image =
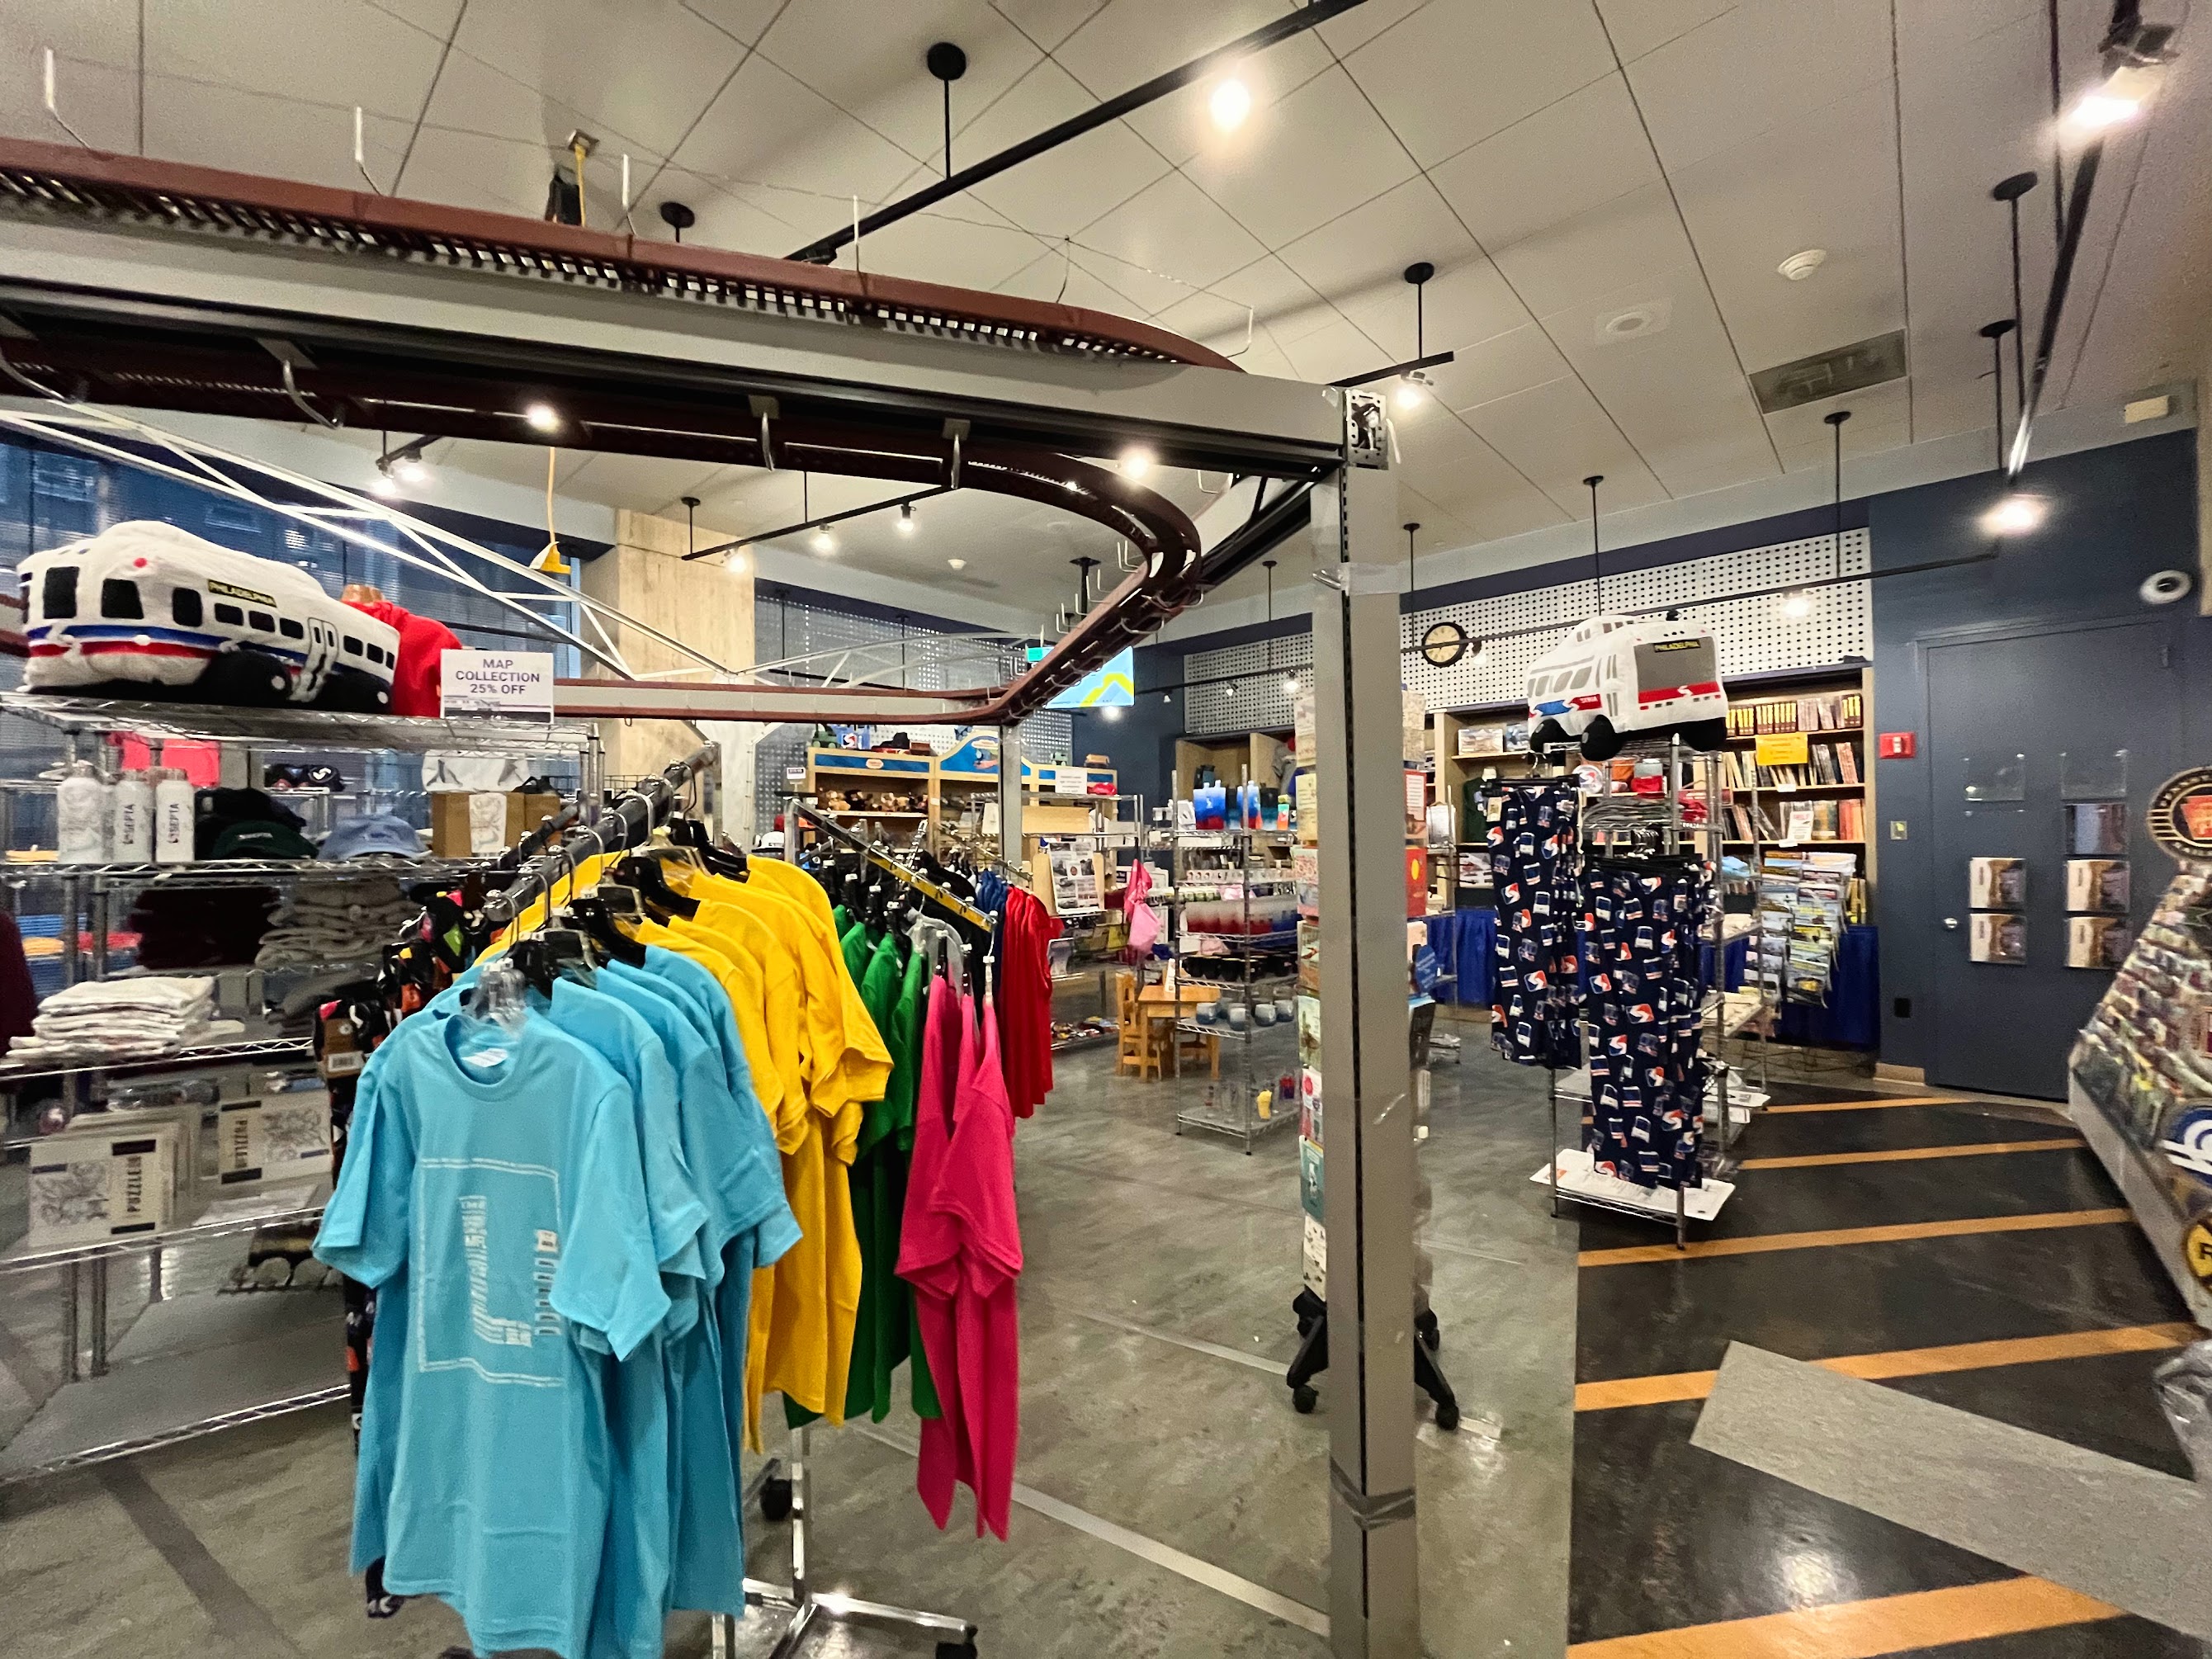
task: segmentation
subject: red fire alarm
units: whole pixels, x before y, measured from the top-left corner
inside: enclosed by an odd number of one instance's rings
[[[1917,750],[1917,735],[1913,731],[1880,732],[1878,739],[1878,756],[1881,758],[1913,758]]]

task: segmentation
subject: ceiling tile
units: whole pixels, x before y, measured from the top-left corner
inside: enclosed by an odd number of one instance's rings
[[[1571,517],[1587,516],[1587,490],[1580,480],[1594,472],[1606,477],[1601,500],[1605,512],[1665,499],[1667,493],[1589,392],[1576,380],[1558,380],[1468,411],[1465,418],[1495,449]]]
[[[1247,265],[1267,250],[1185,177],[1171,173],[1080,231],[1079,241],[1109,260],[1102,268],[1088,252],[1078,258],[1143,304],[1148,315],[1187,298],[1192,286],[1202,286]]]
[[[707,111],[672,159],[687,169],[730,186],[768,185],[780,193],[773,210],[805,224],[814,237],[850,222],[850,197],[858,194],[864,209],[884,200],[914,167],[913,157],[762,57],[750,58]]]
[[[1448,407],[1462,412],[1571,374],[1571,368],[1544,329],[1533,322],[1486,339],[1455,348],[1455,362],[1429,372],[1439,399]]]
[[[1414,165],[1343,70],[1330,69],[1267,108],[1255,109],[1233,139],[1200,150],[1183,166],[1186,175],[1268,247],[1279,247],[1413,176]]]
[[[1738,0],[1595,0],[1615,49],[1624,62],[1630,62],[1733,9]]]
[[[1364,3],[1319,26],[1316,33],[1329,50],[1342,58],[1430,3],[1430,0],[1364,0]]]
[[[542,216],[554,161],[550,149],[543,145],[427,125],[413,139],[404,171],[398,173],[396,192],[410,198],[534,217]],[[616,204],[605,179],[587,165],[587,184],[602,186],[587,194],[586,216],[613,213]],[[380,179],[392,179],[398,159],[396,153],[390,165],[371,167]],[[395,142],[405,143],[408,135],[401,130]]]
[[[1615,73],[1604,77],[1455,155],[1431,171],[1437,187],[1477,240],[1493,253],[1662,179],[1624,77]]]
[[[1832,434],[1825,422],[1825,416],[1838,409],[1849,409],[1852,418],[1843,427],[1845,459],[1893,446],[1882,434],[1884,428],[1905,425],[1910,418],[1911,396],[1908,382],[1898,381],[1764,416],[1776,444],[1787,459],[1793,451],[1813,444],[1826,456],[1832,442]]]
[[[1636,190],[1504,248],[1492,249],[1495,261],[1530,310],[1542,314],[1592,301],[1644,273],[1668,269],[1693,258],[1693,252],[1666,185],[1661,182]]]
[[[1900,412],[1893,417],[1869,422],[1845,447],[1844,493],[1847,498],[1856,493],[1850,469],[1854,455],[1867,456],[1903,447],[1913,441],[1907,422]],[[1791,473],[1811,472],[1828,473],[1832,468],[1832,447],[1829,434],[1824,428],[1818,438],[1781,445],[1780,450],[1785,471]]]
[[[1255,338],[1263,335],[1279,343],[1300,338],[1337,318],[1337,313],[1321,301],[1310,287],[1272,254],[1212,283],[1207,293],[1194,295],[1159,313],[1153,321],[1192,338],[1230,338],[1241,347],[1250,325]]]
[[[1070,235],[1129,199],[1171,170],[1166,160],[1121,123],[1111,123],[1010,169],[968,192],[1018,224],[1048,235]],[[1001,97],[955,135],[955,166],[999,152],[1089,109],[1097,100],[1057,63],[1042,60]]]
[[[1146,316],[1146,309],[1118,288],[1097,276],[1069,253],[1056,248],[1041,253],[1030,264],[995,286],[997,291],[1100,311],[1123,317]],[[1172,294],[1182,296],[1189,291],[1176,287]],[[1117,267],[1102,261],[1103,268],[1111,270]]]
[[[754,46],[783,7],[786,0],[680,0],[686,8],[746,46]]]
[[[1863,0],[1745,0],[1718,18],[1656,49],[1628,67],[1629,76],[1663,164],[1673,172],[1759,133],[1798,121],[1808,102],[1828,102],[1864,86],[1889,81],[1893,61],[1890,8]]]
[[[1281,249],[1283,262],[1400,358],[1414,355],[1416,300],[1402,273],[1413,262],[1425,260],[1437,267],[1421,299],[1427,349],[1435,350],[1497,335],[1530,319],[1427,179],[1414,178]]]
[[[983,110],[1038,62],[1042,54],[1028,38],[994,10],[967,0],[902,0],[892,6],[874,0],[807,0],[785,8],[759,44],[758,52],[808,87],[916,156],[942,166],[944,87],[926,69],[924,58],[931,44],[947,40],[965,51],[968,68],[951,92],[956,131],[963,114]],[[955,166],[959,165],[963,148],[955,141]]]
[[[149,76],[145,87],[146,153],[167,159],[340,188],[360,188],[362,182],[354,161],[352,111],[167,76]],[[409,132],[408,124],[370,116],[364,120],[364,150],[372,175],[385,181],[394,178]]]
[[[1042,51],[1052,52],[1101,9],[1107,0],[993,0],[994,8],[1030,39]]]
[[[1054,50],[1054,57],[1101,100],[1125,92],[1157,76],[1225,45],[1281,16],[1290,8],[1285,0],[1211,0],[1200,6],[1184,0],[1111,0]],[[1247,63],[1242,70],[1257,100],[1270,86],[1285,91],[1329,65],[1328,52],[1307,33],[1281,42]]]
[[[1423,166],[1433,165],[1613,70],[1613,58],[1590,0],[1434,0],[1350,56],[1346,66]]]
[[[1179,167],[1206,155],[1221,155],[1229,166],[1255,150],[1261,133],[1269,131],[1261,119],[1276,104],[1316,77],[1335,68],[1334,61],[1311,35],[1302,33],[1237,63],[1233,72],[1249,94],[1251,112],[1238,127],[1224,133],[1213,120],[1210,104],[1214,93],[1231,71],[1225,70],[1159,99],[1125,118],[1126,125]],[[1108,97],[1127,88],[1117,85],[1102,92]]]
[[[450,37],[465,4],[465,0],[363,0],[374,9],[400,19],[443,41]]]
[[[696,214],[696,223],[685,233],[685,242],[773,257],[782,257],[814,231],[801,228],[818,210],[818,200],[811,195],[750,187],[723,189],[672,165],[659,173],[650,190],[641,192],[633,217],[639,234],[658,240],[672,234],[659,215],[661,203],[678,200]]]
[[[1376,343],[1350,322],[1339,319],[1311,331],[1295,342],[1282,343],[1282,348],[1297,372],[1296,377],[1314,383],[1325,383],[1378,368]]]
[[[1679,206],[1747,368],[1755,371],[1902,327],[1906,314],[1894,117],[1888,86],[1869,87],[1709,157],[1674,175]],[[1776,269],[1784,258],[1806,248],[1826,249],[1827,260],[1810,279],[1789,282]]]
[[[1039,240],[1024,231],[980,222],[966,216],[956,220],[925,211],[864,237],[860,257],[865,270],[901,277],[984,290],[991,289],[1030,265],[1039,253]]]
[[[664,514],[683,520],[682,495],[698,495],[726,469],[718,465],[695,460],[605,453],[586,454],[577,466],[562,471],[559,485],[562,493],[615,507]],[[709,545],[719,538],[702,520],[699,524],[698,546]]]
[[[145,10],[146,67],[150,74],[173,76],[337,106],[345,112],[350,157],[350,107],[412,122],[420,112],[438,66],[441,45],[416,27],[356,0],[149,0]]]
[[[1413,426],[1400,422],[1401,443],[1406,456],[1401,477],[1429,501],[1472,525],[1486,514],[1512,507],[1540,523],[1557,520],[1559,510],[1471,428],[1447,412]]]
[[[126,154],[136,150],[137,119],[137,14],[135,0],[89,0],[60,8],[41,0],[0,0],[0,124],[9,133],[52,143],[68,143],[68,135],[44,110],[42,49],[50,46],[56,53],[57,104],[63,116],[91,145]]]
[[[681,140],[745,56],[745,47],[674,0],[641,0],[615,13],[538,5],[532,0],[470,0],[428,118],[447,126],[560,143],[577,124],[601,140],[602,150],[631,149],[664,156]]]

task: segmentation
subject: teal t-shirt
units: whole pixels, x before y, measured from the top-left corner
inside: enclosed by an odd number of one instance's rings
[[[436,1594],[456,1608],[479,1651],[536,1647],[582,1659],[609,1516],[612,1457],[604,1358],[586,1346],[585,1331],[620,1360],[635,1352],[667,1316],[630,1091],[600,1057],[534,1012],[513,1033],[473,1019],[408,1020],[380,1048],[359,1089],[346,1161],[316,1242],[320,1260],[372,1288],[407,1277],[404,1364],[365,1407],[391,1450],[388,1492],[369,1474],[357,1482],[356,1566],[367,1537],[381,1546],[386,1589],[395,1595]],[[381,1526],[359,1526],[362,1504],[382,1501]]]

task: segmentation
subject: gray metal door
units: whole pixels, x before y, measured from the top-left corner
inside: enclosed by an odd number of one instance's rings
[[[1924,646],[1935,858],[1926,936],[1934,941],[1936,1026],[1929,1077],[1935,1085],[2053,1099],[2065,1097],[2065,1060],[2074,1037],[2112,979],[2108,970],[2067,968],[2067,799],[2125,799],[2133,927],[2147,919],[2173,866],[2143,833],[2143,815],[2160,783],[2174,769],[2179,717],[2172,630],[2162,620],[2054,629]],[[1970,860],[1984,855],[2026,860],[2026,962],[2017,965],[1971,961]]]

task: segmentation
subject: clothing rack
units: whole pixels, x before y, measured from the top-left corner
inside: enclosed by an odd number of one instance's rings
[[[662,773],[621,797],[593,823],[572,833],[554,850],[526,858],[507,888],[486,896],[485,908],[503,921],[513,921],[522,911],[533,889],[550,896],[561,875],[572,872],[583,858],[606,854],[641,840],[666,817],[694,780],[717,763],[718,749],[708,744],[665,769]],[[558,818],[534,834],[539,845],[562,821]],[[580,853],[575,843],[587,836],[592,843],[590,853]],[[574,807],[563,815],[572,821],[578,814]],[[608,824],[616,829],[612,841],[608,840]]]
[[[874,845],[864,841],[794,796],[787,799],[787,811],[805,820],[810,827],[946,908],[969,924],[989,931],[994,926],[994,919],[986,912],[905,866]],[[795,854],[798,848],[787,845],[787,853]]]

